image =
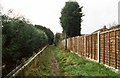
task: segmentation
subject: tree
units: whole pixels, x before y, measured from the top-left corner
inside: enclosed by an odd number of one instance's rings
[[[55,46],[57,46],[59,42],[61,37],[61,33],[56,33],[55,36],[54,42]]]
[[[48,42],[50,46],[51,45],[53,44],[54,36],[53,32],[48,28],[44,27],[40,25],[35,25],[36,28],[44,31],[46,34],[48,38]]]
[[[2,16],[2,26],[3,24],[2,29],[2,64],[6,65],[5,66],[5,67],[6,68],[2,69],[3,73],[3,77],[14,68],[16,67],[16,65],[20,64],[23,57],[24,58],[30,58],[28,57],[32,56],[33,52],[38,52],[38,50],[42,48],[46,45],[48,44],[48,38],[45,32],[39,29],[39,30],[33,26],[34,25],[28,23],[23,17],[23,19],[17,18],[12,18],[6,15],[2,15],[1,18]]]
[[[61,14],[60,20],[62,28],[63,28],[63,32],[65,33],[67,37],[72,37],[81,35],[81,25],[82,19],[81,18],[83,15],[82,11],[81,13],[82,9],[81,11],[82,7],[81,8],[77,2],[68,1],[70,2],[66,2],[65,7],[62,9]]]
[[[67,37],[72,37],[81,35],[81,25],[82,19],[81,18],[83,15],[84,14],[80,12],[82,11],[82,6],[81,8],[77,2],[69,1],[68,3],[67,1],[64,7],[61,12],[60,22],[63,29],[63,33],[65,34],[65,49],[67,49]]]

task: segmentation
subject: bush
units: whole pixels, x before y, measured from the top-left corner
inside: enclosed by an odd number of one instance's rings
[[[3,49],[2,56],[3,63],[7,66],[11,65],[12,63],[12,65],[17,64],[18,60],[19,61],[19,63],[22,58],[26,58],[30,57],[33,53],[34,51],[35,53],[38,49],[43,47],[48,44],[48,38],[45,32],[39,29],[39,30],[32,25],[33,24],[28,24],[25,20],[21,19],[23,20],[11,18],[8,20],[3,17],[10,18],[6,16],[3,16],[2,23],[3,24],[2,31],[3,29],[2,34],[3,34],[2,37],[3,37],[2,40],[2,45]]]
[[[49,29],[40,25],[35,25],[35,26],[39,31],[39,29],[44,31],[46,34],[48,38],[48,41],[49,45],[52,45],[54,40],[54,36],[53,32]]]

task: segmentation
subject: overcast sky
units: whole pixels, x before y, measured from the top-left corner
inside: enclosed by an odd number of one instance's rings
[[[65,2],[70,0],[0,0],[0,8],[2,5],[4,13],[6,13],[9,9],[13,9],[15,14],[21,15],[28,19],[34,24],[43,25],[41,26],[46,26],[46,27],[51,29],[54,33],[58,32],[62,32],[62,27],[61,29],[59,17],[61,16],[61,9],[65,6]],[[102,26],[107,25],[108,28],[110,23],[111,24],[118,23],[118,1],[120,0],[74,0],[78,2],[80,6],[83,6],[83,11],[85,15],[82,19],[83,19],[82,26],[82,33],[91,33],[98,29],[104,27]]]

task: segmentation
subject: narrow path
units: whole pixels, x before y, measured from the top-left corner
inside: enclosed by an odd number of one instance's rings
[[[120,75],[115,73],[116,72],[113,72],[109,69],[108,69],[101,65],[97,63],[90,61],[87,60],[74,54],[70,52],[68,52],[57,47],[53,46],[49,46],[41,55],[39,59],[40,59],[39,65],[36,67],[30,68],[29,73],[27,76],[41,76],[39,77],[44,76],[42,77],[49,76],[56,76],[51,78],[63,78],[60,76],[68,76],[66,77],[75,76],[81,76],[79,77],[84,76],[119,76],[116,78],[119,78],[120,76]]]
[[[52,54],[51,58],[51,62],[52,74],[54,76],[60,76],[59,64],[58,63],[55,56],[54,50],[51,50],[51,56]]]

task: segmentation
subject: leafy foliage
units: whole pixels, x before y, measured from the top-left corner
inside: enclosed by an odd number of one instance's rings
[[[59,33],[57,33],[56,32],[54,41],[55,45],[59,45],[58,44],[61,39],[61,35],[63,34]]]
[[[4,20],[3,25],[3,38],[4,36],[3,40],[4,38],[3,43],[4,41],[3,46],[3,60],[6,59],[8,59],[8,54],[6,53],[9,53],[9,57],[10,55],[13,59],[11,60],[20,59],[23,57],[28,57],[32,55],[33,51],[37,51],[38,48],[42,47],[47,44],[47,38],[46,34],[42,31],[38,30],[31,25],[33,24],[26,24],[28,23],[22,20],[16,19],[17,20],[12,19],[14,20],[7,21],[5,22]]]
[[[81,25],[82,19],[81,18],[83,15],[81,12],[82,7],[79,7],[79,4],[77,2],[73,2],[69,1],[68,3],[67,1],[64,7],[61,12],[61,16],[60,19],[63,30],[63,32],[67,34],[68,37],[71,37],[81,35],[80,31],[81,33]]]
[[[53,44],[54,36],[53,32],[49,29],[40,25],[35,25],[36,28],[44,31],[46,34],[48,38],[48,42],[50,45]]]
[[[46,34],[46,32],[41,29],[38,29],[28,22],[24,20],[26,19],[16,18],[11,18],[5,15],[3,15],[2,18],[2,25],[3,23],[2,31],[3,29],[2,34],[2,49],[3,47],[2,53],[2,55],[3,65],[4,63],[9,70],[10,66],[13,66],[10,68],[14,68],[12,67],[17,65],[15,64],[19,64],[22,58],[28,58],[34,53],[32,52],[37,52],[38,50],[39,49],[43,47],[48,44],[48,42],[50,38],[48,35],[52,36],[51,35],[52,31],[49,30],[46,31],[48,32],[50,31],[50,34]],[[53,37],[54,39],[54,34]]]

